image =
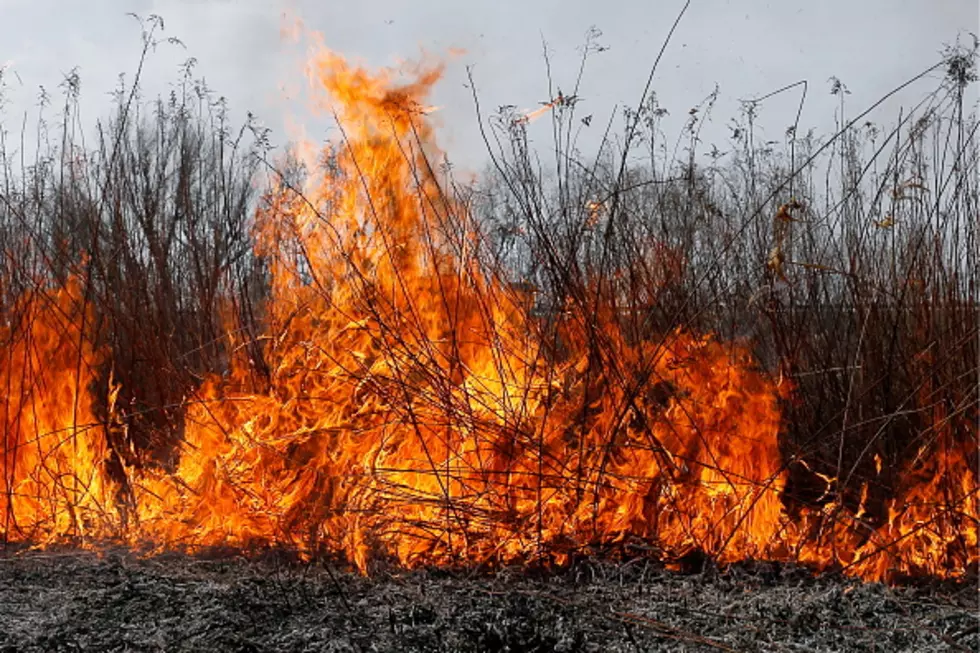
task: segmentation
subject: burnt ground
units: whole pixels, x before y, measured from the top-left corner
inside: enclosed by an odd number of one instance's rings
[[[648,561],[582,563],[571,569],[547,574],[512,568],[491,573],[426,571],[380,573],[367,578],[319,564],[301,565],[278,560],[206,559],[174,555],[145,559],[126,553],[0,552],[0,651],[328,651],[339,653],[370,651],[780,651],[978,651],[980,646],[977,584],[926,583],[897,589],[835,576],[814,577],[802,569],[742,564],[723,571],[711,568],[692,575],[669,572]]]

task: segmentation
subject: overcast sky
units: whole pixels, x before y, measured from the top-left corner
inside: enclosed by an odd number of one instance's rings
[[[187,49],[161,44],[144,75],[148,94],[163,92],[178,78],[178,65],[190,56],[198,60],[197,70],[217,93],[226,96],[237,118],[252,110],[273,132],[274,143],[287,141],[286,118],[311,125],[309,136],[319,141],[330,136],[325,125],[310,118],[295,93],[303,87],[303,47],[283,38],[284,15],[322,34],[326,46],[372,66],[388,65],[426,52],[447,58],[446,74],[432,101],[440,107],[440,143],[456,163],[477,169],[485,159],[469,89],[465,88],[467,66],[471,66],[485,108],[511,104],[528,109],[549,98],[541,43],[548,43],[555,82],[565,89],[572,87],[586,33],[592,25],[603,32],[598,42],[609,49],[589,58],[582,87],[579,115],[595,114],[590,130],[599,132],[616,106],[636,105],[650,66],[683,0],[503,0],[476,2],[453,0],[287,0],[0,0],[0,65],[6,69],[3,122],[8,130],[19,128],[25,110],[31,112],[42,84],[54,93],[63,75],[77,65],[82,77],[83,117],[88,123],[105,116],[118,74],[134,72],[140,52],[140,27],[126,12],[164,17],[165,35],[181,39]],[[811,83],[801,128],[833,126],[836,99],[830,96],[828,77],[837,76],[850,88],[849,111],[857,111],[939,59],[942,44],[980,32],[977,0],[825,0],[821,1],[693,0],[658,71],[653,87],[674,121],[666,126],[676,134],[691,108],[719,84],[721,94],[708,140],[725,137],[725,126],[737,112],[738,99],[756,97],[804,78]],[[776,139],[791,122],[799,96],[786,95],[764,105],[761,118]],[[874,117],[883,124],[892,121],[899,104],[912,105],[938,83],[938,77],[914,87]],[[548,130],[535,125],[533,136],[546,147]],[[448,55],[452,48],[464,49],[463,55]]]

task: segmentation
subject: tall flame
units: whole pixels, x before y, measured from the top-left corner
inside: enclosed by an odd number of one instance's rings
[[[890,522],[875,530],[857,515],[828,519],[838,505],[790,516],[782,504],[788,474],[779,447],[781,389],[757,369],[744,347],[682,330],[641,341],[620,328],[611,297],[597,301],[594,311],[559,311],[548,327],[530,313],[527,298],[482,263],[478,231],[429,166],[438,150],[426,119],[426,96],[441,75],[440,66],[423,67],[408,84],[396,84],[392,71],[372,74],[323,49],[310,70],[334,103],[343,137],[324,153],[325,166],[299,190],[283,182],[268,196],[256,219],[255,252],[269,263],[271,286],[262,356],[270,372],[261,374],[241,349],[227,374],[208,379],[188,401],[178,461],[174,469],[124,469],[125,493],[109,471],[110,457],[96,411],[95,371],[108,360],[88,342],[83,298],[75,281],[51,298],[24,298],[25,326],[5,326],[0,377],[8,391],[4,408],[4,536],[41,542],[66,536],[113,537],[164,547],[287,545],[308,553],[341,553],[364,571],[379,556],[409,566],[550,558],[559,562],[584,547],[636,541],[655,547],[666,560],[699,550],[724,562],[747,558],[802,560],[823,567],[837,563],[866,578],[883,578],[897,570],[955,576],[976,562],[978,502],[965,458],[953,450],[929,453],[931,470],[892,502]],[[929,503],[946,492],[959,510],[936,521]]]
[[[0,388],[4,389],[0,409],[3,463],[3,493],[0,497],[0,531],[6,539],[33,539],[44,542],[68,535],[86,536],[105,533],[105,525],[117,515],[113,499],[113,488],[104,475],[103,463],[107,456],[106,439],[95,409],[93,386],[101,357],[92,349],[84,324],[91,324],[91,312],[82,309],[80,283],[73,278],[62,288],[53,290],[40,282],[37,291],[7,309],[8,320],[0,327],[0,350],[4,356],[0,369]]]

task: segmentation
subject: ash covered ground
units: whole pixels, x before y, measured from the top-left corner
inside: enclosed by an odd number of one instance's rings
[[[977,581],[952,583],[924,582],[897,588],[834,576],[814,577],[806,571],[783,566],[743,565],[684,574],[666,571],[651,561],[588,561],[562,571],[546,573],[517,568],[478,572],[421,570],[380,572],[367,578],[323,564],[299,564],[281,559],[206,558],[177,555],[143,558],[127,552],[6,552],[0,552],[0,651],[328,651],[340,653],[368,651],[596,651],[834,651],[977,651],[980,647]]]

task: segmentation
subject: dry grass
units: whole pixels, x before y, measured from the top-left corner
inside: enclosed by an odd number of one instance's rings
[[[755,129],[764,100],[746,104],[727,154],[704,165],[698,134],[714,98],[689,118],[682,157],[662,154],[666,137],[659,130],[660,109],[648,94],[627,116],[622,139],[609,134],[594,160],[577,156],[575,136],[580,119],[573,100],[557,101],[550,115],[555,134],[553,167],[546,174],[527,141],[527,124],[506,113],[490,117],[486,143],[494,164],[476,187],[445,184],[443,191],[471,208],[480,228],[479,265],[492,276],[505,278],[514,288],[534,289],[527,310],[537,318],[548,355],[560,356],[561,306],[583,324],[596,375],[612,378],[617,354],[591,319],[599,303],[612,300],[620,330],[635,341],[658,338],[680,327],[745,340],[768,373],[793,385],[781,446],[792,476],[784,499],[790,510],[837,499],[856,512],[861,487],[871,484],[870,523],[885,520],[885,501],[931,467],[915,463],[920,453],[942,445],[968,451],[972,470],[977,468],[979,233],[977,116],[967,94],[975,82],[975,51],[953,50],[927,74],[940,78],[935,91],[886,130],[858,116],[824,139],[790,130],[781,144],[759,144]],[[224,107],[188,70],[169,99],[148,102],[139,96],[139,82],[119,92],[112,117],[100,126],[95,147],[86,145],[76,116],[77,78],[68,76],[59,125],[38,125],[54,145],[26,166],[10,143],[10,132],[0,132],[0,247],[4,269],[0,313],[18,325],[18,298],[77,277],[92,318],[78,331],[112,353],[98,371],[101,414],[110,453],[109,465],[123,483],[122,466],[171,468],[180,453],[183,408],[204,375],[228,370],[231,354],[225,333],[230,324],[263,377],[263,302],[269,291],[265,262],[254,253],[250,225],[259,199],[254,184],[269,159],[263,134],[247,125],[233,131]],[[434,209],[447,243],[473,225]],[[122,388],[117,400],[128,418],[124,425],[110,423],[110,381]],[[645,390],[650,378],[624,380],[628,397]],[[436,358],[417,363],[439,377]],[[946,510],[956,512],[957,495],[950,490]],[[30,332],[22,328],[6,332],[12,341]],[[156,24],[146,32],[145,60]]]

